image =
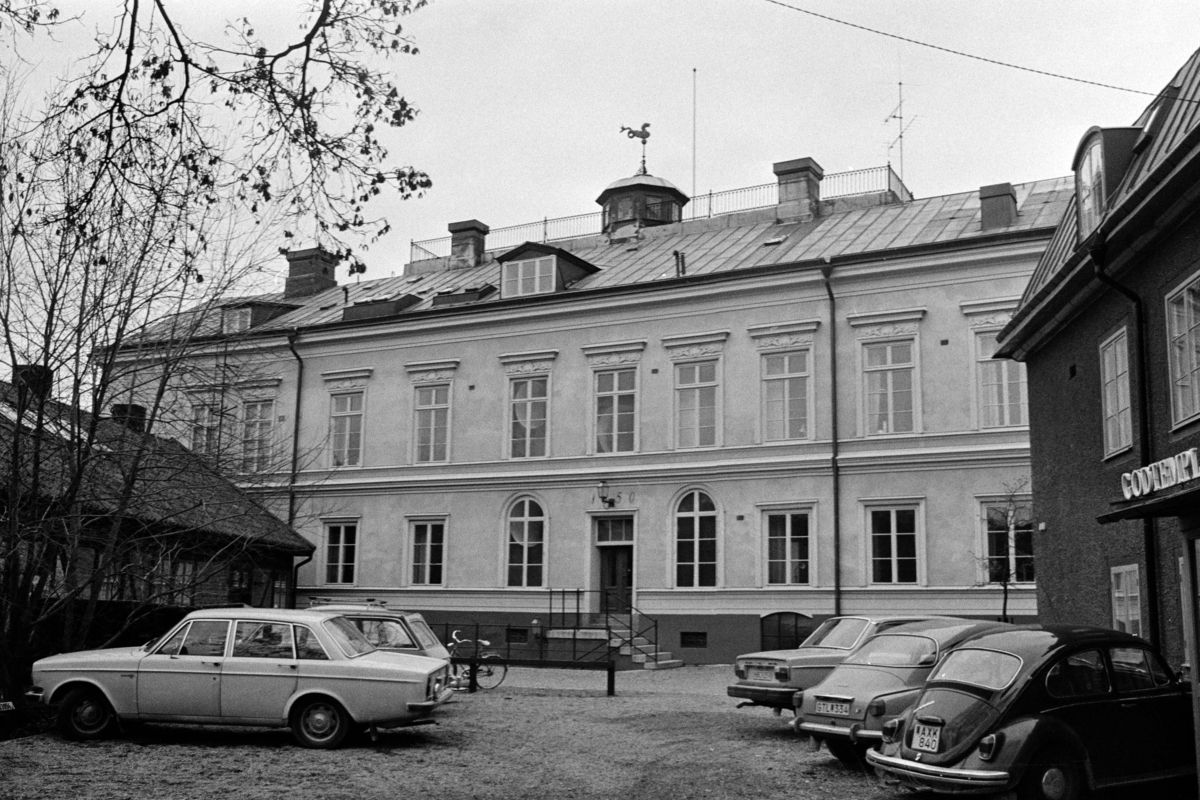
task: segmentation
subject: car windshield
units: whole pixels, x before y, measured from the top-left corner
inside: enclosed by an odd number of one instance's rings
[[[441,645],[441,643],[422,618],[408,618],[409,623],[422,647],[426,649],[437,647]]]
[[[844,663],[877,666],[898,666],[911,667],[921,665],[932,666],[937,655],[937,645],[934,640],[923,636],[896,634],[885,634],[871,638]]]
[[[931,680],[938,681],[951,681],[975,686],[994,691],[1007,687],[1017,675],[1022,663],[1020,658],[1012,654],[998,651],[977,649],[959,649],[951,652]]]
[[[852,648],[868,625],[868,621],[860,618],[837,618],[825,620],[799,647],[825,647],[843,649],[848,649]]]
[[[352,658],[372,651],[376,649],[351,621],[343,617],[336,617],[322,621],[322,626],[331,636],[340,648],[347,656]]]

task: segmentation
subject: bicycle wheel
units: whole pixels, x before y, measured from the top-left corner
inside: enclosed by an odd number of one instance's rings
[[[498,687],[503,681],[507,674],[507,665],[502,663],[488,663],[501,660],[497,653],[486,653],[481,656],[481,661],[477,664],[475,677],[476,683],[480,689],[492,689]]]
[[[455,691],[468,691],[470,665],[451,662],[450,668],[451,676],[451,681],[450,686]]]

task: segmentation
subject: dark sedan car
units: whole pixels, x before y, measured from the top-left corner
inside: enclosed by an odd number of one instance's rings
[[[845,763],[860,763],[867,749],[880,743],[883,725],[901,714],[913,703],[938,661],[951,649],[981,633],[1012,627],[1000,622],[944,617],[898,626],[870,638],[814,688],[796,693],[795,703],[799,720],[798,730],[825,744],[833,755]]]
[[[1094,789],[1195,773],[1190,686],[1179,681],[1159,654],[1140,638],[1110,630],[1067,626],[1026,626],[982,635],[950,653],[937,667],[910,711],[885,726],[881,751],[867,753],[867,760],[887,783],[948,793],[979,794],[1017,790],[1022,798],[1070,800]]]

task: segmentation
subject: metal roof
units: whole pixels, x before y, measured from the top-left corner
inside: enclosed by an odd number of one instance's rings
[[[832,200],[834,210],[812,220],[780,223],[775,207],[642,229],[639,237],[613,241],[602,235],[554,242],[599,269],[568,287],[568,293],[646,283],[677,277],[674,252],[684,254],[687,276],[705,275],[837,257],[877,255],[900,248],[969,243],[999,234],[1010,234],[1051,228],[1061,220],[1072,191],[1072,179],[1068,176],[1015,185],[1018,215],[1010,227],[982,231],[978,190],[903,202],[885,202],[885,194],[841,204]],[[255,329],[265,331],[341,322],[344,308],[368,297],[383,298],[416,293],[423,301],[406,310],[406,314],[428,310],[436,294],[501,283],[501,266],[495,259],[502,252],[489,252],[480,266],[448,270],[446,258],[413,263],[404,275],[337,287],[308,298],[289,298],[303,306]],[[498,291],[472,305],[481,306],[502,301]]]

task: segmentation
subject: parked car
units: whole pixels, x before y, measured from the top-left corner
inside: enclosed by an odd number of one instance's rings
[[[872,618],[861,616],[839,616],[826,619],[796,648],[759,652],[738,656],[735,662],[736,683],[727,687],[727,696],[744,700],[738,707],[757,705],[772,708],[777,714],[786,709],[794,709],[793,698],[796,691],[814,686],[826,677],[833,668],[866,639],[878,632],[902,624],[929,618],[925,616],[903,616]]]
[[[339,613],[351,621],[376,648],[448,660],[451,654],[434,633],[420,613],[389,608],[385,604],[368,602],[364,603],[327,603],[313,606],[322,610]]]
[[[852,653],[814,688],[797,692],[794,699],[798,732],[807,733],[818,743],[824,743],[835,757],[846,763],[860,763],[865,751],[881,742],[883,724],[900,715],[913,703],[935,665],[951,649],[978,634],[1011,626],[998,622],[946,617],[899,625],[873,636]]]
[[[1091,790],[1195,772],[1190,685],[1181,682],[1158,653],[1140,638],[1111,630],[1064,626],[1026,626],[981,635],[951,652],[936,668],[913,707],[884,727],[881,751],[867,753],[867,760],[887,783],[958,794],[1016,791],[1022,799],[1072,800]]]
[[[58,707],[58,727],[68,739],[87,740],[104,736],[120,722],[150,721],[290,727],[297,741],[306,747],[331,748],[339,746],[353,727],[387,728],[429,723],[432,712],[451,697],[447,661],[375,649],[347,617],[325,610],[293,610],[241,607],[193,611],[162,637],[140,648],[115,648],[54,655],[35,662],[29,697]]]

